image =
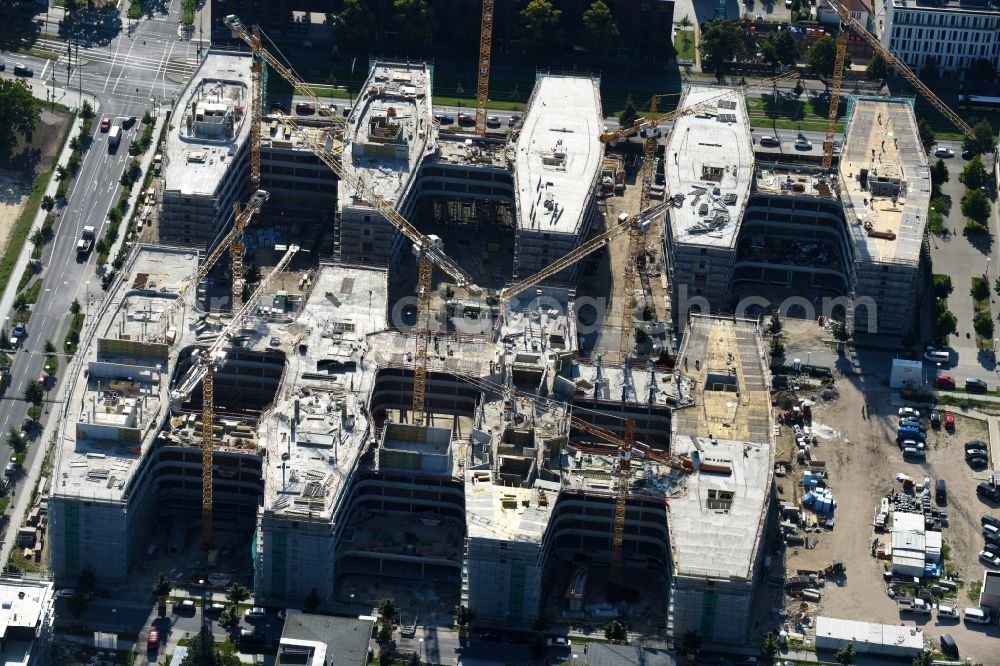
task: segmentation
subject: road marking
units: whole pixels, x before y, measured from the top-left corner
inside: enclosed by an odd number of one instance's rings
[[[135,41],[133,40],[127,53],[123,60],[122,68],[116,81],[115,85],[112,90],[113,95],[119,83],[122,76],[128,67],[132,51],[135,45]]]
[[[167,95],[166,80],[166,75],[167,71],[165,66],[163,72],[161,76],[162,92],[162,98],[165,99]],[[176,44],[177,43],[173,42],[169,51],[166,58],[168,65],[172,56],[172,52]],[[154,83],[155,86],[155,80]]]
[[[110,77],[113,72],[114,65],[118,55],[118,48],[117,46],[115,52],[113,55],[106,80],[102,91],[106,92],[107,87]]]
[[[43,81],[44,84],[45,74],[45,73],[50,65],[52,64],[51,61],[46,59],[46,62],[40,75],[39,74],[39,79]]]

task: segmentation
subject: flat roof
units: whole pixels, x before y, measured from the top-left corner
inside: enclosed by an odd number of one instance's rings
[[[0,578],[0,640],[0,648],[4,648],[11,637],[7,634],[10,629],[29,628],[36,630],[39,626],[52,601],[53,585],[51,581],[36,581],[24,579]]]
[[[702,104],[699,112],[677,117],[665,151],[666,196],[683,196],[682,204],[667,210],[674,242],[707,246],[730,247],[734,244],[747,200],[754,171],[753,143],[742,90],[703,85],[692,85],[686,90],[679,103],[680,108]]]
[[[769,501],[774,456],[773,433],[766,355],[757,322],[750,320],[692,315],[689,319],[676,366],[691,386],[692,404],[672,412],[671,452],[692,458],[696,470],[687,478],[687,493],[673,499],[669,506],[671,518],[668,522],[677,575],[751,580]]]
[[[249,137],[250,127],[248,108],[250,103],[251,54],[210,50],[200,63],[179,96],[163,148],[164,160],[163,173],[164,191],[178,191],[183,195],[214,196],[233,162],[233,158]]]
[[[342,498],[360,458],[368,427],[366,403],[374,381],[376,368],[362,359],[369,351],[368,335],[386,328],[387,271],[339,266],[322,268],[315,276],[308,299],[293,323],[271,329],[272,339],[263,343],[286,351],[286,364],[282,383],[277,389],[274,403],[256,427],[259,441],[268,448],[269,455],[262,460],[265,483],[264,509],[277,513],[330,518]],[[289,427],[297,412],[299,416],[294,428]]]
[[[969,13],[1000,13],[1000,9],[994,8],[988,0],[892,0],[895,9],[939,11]]]
[[[817,643],[823,638],[854,642],[856,646],[862,644],[878,648],[880,646],[918,651],[924,650],[924,634],[915,626],[882,624],[818,616],[816,620],[816,633]],[[873,650],[859,650],[859,652],[872,652]]]
[[[197,267],[198,252],[142,245],[121,273],[129,279],[119,281],[89,318],[76,357],[67,372],[68,393],[57,434],[52,489],[52,495],[115,501],[122,499],[131,480],[169,412],[169,381],[178,350],[196,338],[188,327],[180,327],[174,348],[149,341],[165,326],[162,317]],[[175,320],[184,318],[184,309],[174,315]]]
[[[919,261],[931,189],[928,161],[920,140],[911,100],[850,96],[848,107],[848,116],[844,147],[839,165],[845,211],[858,259],[867,262],[891,261],[913,263]]]
[[[553,233],[574,234],[579,232],[589,203],[588,198],[599,174],[605,146],[598,139],[603,127],[603,116],[598,80],[593,77],[549,75],[541,75],[537,80],[516,141],[515,182],[519,229]]]
[[[426,63],[379,62],[373,65],[350,114],[345,132],[345,154],[342,162],[345,169],[359,178],[380,197],[399,206],[423,158],[436,150],[438,125],[433,119],[430,70]],[[344,193],[344,181],[340,181],[343,202],[353,201],[355,205],[367,205],[351,192]]]
[[[373,620],[357,618],[289,612],[284,622],[275,663],[279,666],[286,664],[320,666],[342,664],[355,666],[367,663],[368,651],[372,635]]]
[[[559,490],[558,482],[547,482],[536,479],[532,487],[503,486],[494,482],[494,472],[488,469],[467,469],[465,475],[465,501],[467,537],[473,538],[534,543],[540,545],[548,524]]]

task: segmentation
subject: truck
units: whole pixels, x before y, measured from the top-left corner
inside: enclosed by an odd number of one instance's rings
[[[121,140],[122,130],[121,126],[115,126],[111,127],[108,136],[109,152],[113,152],[118,146]]]
[[[96,233],[95,227],[87,225],[83,228],[80,239],[79,239],[76,247],[78,254],[86,254],[91,250],[94,244]]]

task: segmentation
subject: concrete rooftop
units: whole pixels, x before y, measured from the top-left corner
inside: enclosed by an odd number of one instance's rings
[[[599,81],[590,77],[543,75],[537,81],[516,142],[516,203],[520,228],[547,232],[573,234],[580,228],[588,201],[587,196],[600,171],[604,148],[598,137],[603,127],[603,114],[599,92]]]
[[[164,145],[164,190],[180,192],[185,195],[211,196],[215,194],[233,159],[250,135],[249,109],[251,55],[210,50],[179,96]]]
[[[730,247],[734,244],[747,200],[754,169],[753,144],[742,91],[703,85],[692,85],[679,101],[682,108],[702,104],[698,112],[677,118],[665,152],[666,196],[684,195],[683,202],[668,213],[675,242],[699,245]]]
[[[371,70],[349,117],[345,137],[347,143],[343,164],[347,170],[360,178],[382,198],[397,205],[410,185],[423,157],[436,150],[438,125],[433,120],[431,89],[431,72],[425,64],[377,62]],[[352,201],[359,206],[365,202],[355,198],[355,192],[344,193],[345,186],[341,180],[342,201]]]
[[[919,138],[911,100],[850,97],[846,137],[839,168],[845,211],[859,261],[897,261],[915,264],[919,259],[931,189],[928,161]],[[873,232],[895,237],[881,238],[869,235],[868,226]]]

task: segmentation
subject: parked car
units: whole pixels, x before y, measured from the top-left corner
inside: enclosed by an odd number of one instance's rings
[[[486,123],[487,126],[493,128],[499,128],[501,125],[501,121],[499,117],[494,115],[490,115],[492,116],[487,116]]]
[[[988,445],[984,441],[980,440],[971,440],[965,443],[965,450],[976,449],[986,449]]]
[[[545,644],[548,647],[570,647],[572,644],[570,639],[563,637],[554,637],[546,639]]]
[[[930,415],[930,419],[931,425],[935,430],[941,427],[941,420],[940,413],[936,411],[932,411]]]
[[[954,414],[950,412],[946,412],[945,416],[944,425],[947,430],[953,431],[955,428],[955,419]]]
[[[0,60],[0,72],[5,71],[6,65],[4,61]]]
[[[193,599],[182,599],[174,602],[173,608],[175,613],[195,614],[196,609],[196,605]]]
[[[926,434],[926,428],[921,421],[915,419],[905,418],[900,420],[898,427],[901,429],[904,428],[911,428],[919,430],[921,432]]]
[[[266,610],[262,607],[253,607],[246,610],[244,614],[244,618],[263,618],[266,614]]]
[[[976,469],[980,469],[984,468],[988,466],[988,458],[984,456],[974,456],[966,459],[967,464],[971,467]]]
[[[942,389],[948,390],[952,390],[956,388],[956,383],[955,379],[949,376],[945,375],[941,375],[936,378],[935,383],[937,388]]]
[[[984,550],[985,551],[980,551],[979,556],[980,561],[989,566],[996,567],[1000,567],[1000,557],[992,554]]]
[[[950,158],[954,157],[954,151],[946,147],[940,146],[935,149],[934,154],[936,157],[945,158]]]
[[[152,652],[158,651],[160,640],[159,631],[156,629],[151,629],[148,635],[147,642],[147,649]]]
[[[521,117],[517,114],[512,114],[508,120],[508,125],[512,127],[520,121]]]
[[[989,390],[986,382],[980,379],[970,378],[965,379],[965,390],[972,393],[985,393]]]
[[[316,109],[316,105],[312,103],[302,102],[298,102],[296,105],[296,113],[303,115],[309,115],[315,113]]]
[[[979,483],[976,489],[977,495],[991,500],[995,502],[1000,500],[1000,492],[993,484],[984,481]]]
[[[921,415],[919,411],[910,407],[901,407],[898,411],[898,416],[902,418],[903,417],[912,417],[920,420]]]
[[[995,527],[1000,528],[1000,520],[993,516],[988,514],[984,514],[981,518],[981,525],[991,525]]]
[[[439,122],[440,125],[451,125],[455,123],[455,118],[448,114],[440,113],[435,115],[435,119]]]
[[[959,611],[955,607],[944,605],[938,605],[938,617],[950,618],[957,619],[960,617]]]
[[[54,594],[55,598],[68,598],[73,596],[76,594],[76,590],[73,588],[61,588],[63,589],[56,590]]]
[[[982,449],[967,449],[965,452],[965,456],[967,460],[973,457],[988,457],[986,450]]]
[[[940,637],[940,644],[941,650],[944,654],[955,658],[959,658],[959,651],[956,643],[953,637],[949,634],[942,634]]]
[[[993,555],[1000,555],[1000,544],[988,543],[988,542],[984,544],[983,550],[987,551]]]

